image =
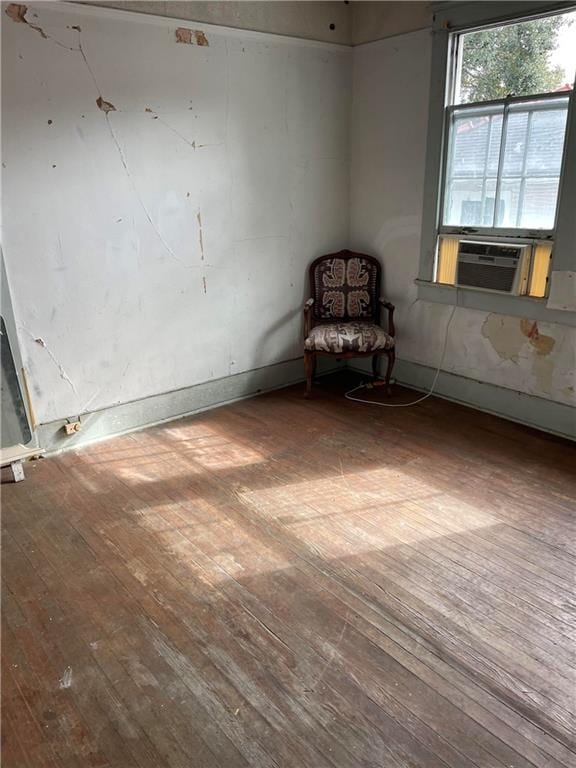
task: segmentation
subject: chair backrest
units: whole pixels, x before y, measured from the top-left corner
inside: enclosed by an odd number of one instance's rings
[[[310,266],[310,275],[311,295],[314,300],[312,315],[314,319],[325,321],[344,321],[357,319],[368,320],[377,320],[379,312],[378,300],[380,285],[380,264],[374,257],[346,250],[317,258]]]

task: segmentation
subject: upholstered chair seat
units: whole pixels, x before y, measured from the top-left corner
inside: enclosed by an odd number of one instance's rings
[[[388,350],[394,346],[394,338],[384,331],[382,327],[373,323],[363,322],[346,322],[342,323],[321,324],[312,328],[304,343],[305,349],[309,351],[324,352],[335,354],[342,353],[367,353]]]

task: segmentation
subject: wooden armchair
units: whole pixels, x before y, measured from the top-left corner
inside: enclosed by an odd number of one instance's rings
[[[312,297],[306,301],[304,308],[304,357],[306,376],[306,397],[310,396],[317,355],[327,355],[338,359],[371,356],[374,379],[378,379],[379,356],[386,353],[388,360],[385,381],[388,394],[390,390],[390,380],[395,358],[395,330],[393,316],[395,306],[379,297],[381,274],[380,264],[374,257],[345,250],[317,258],[310,266],[310,286]],[[387,333],[380,325],[380,306],[388,311]]]

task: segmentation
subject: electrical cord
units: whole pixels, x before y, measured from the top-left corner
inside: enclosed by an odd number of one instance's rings
[[[433,394],[441,370],[444,362],[451,323],[458,305],[458,298],[456,294],[456,300],[446,325],[444,340],[440,361],[436,370],[432,385],[427,393],[415,400],[407,403],[386,403],[374,401],[351,396],[359,390],[374,387],[364,382],[345,393],[345,398],[352,401],[372,405],[387,407],[409,407],[417,404],[425,400]]]

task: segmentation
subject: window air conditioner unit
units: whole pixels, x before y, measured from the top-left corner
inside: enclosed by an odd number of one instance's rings
[[[490,242],[469,241],[461,240],[459,244],[457,263],[457,285],[459,286],[518,295],[526,294],[529,275],[531,246],[524,244],[515,245]]]

